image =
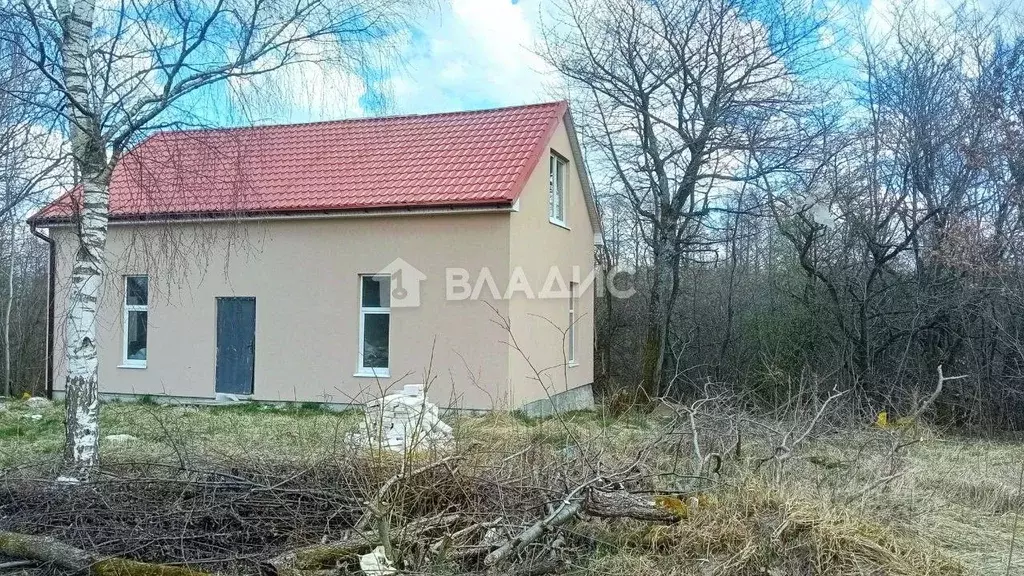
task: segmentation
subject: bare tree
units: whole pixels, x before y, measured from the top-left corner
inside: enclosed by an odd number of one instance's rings
[[[661,396],[673,368],[665,359],[670,336],[671,314],[679,292],[679,273],[682,262],[708,252],[702,237],[702,222],[719,207],[716,197],[732,183],[756,179],[784,168],[806,140],[797,113],[808,104],[799,75],[815,62],[818,21],[782,1],[765,4],[754,14],[742,0],[673,0],[652,3],[641,0],[568,0],[558,20],[546,28],[545,58],[565,77],[584,124],[588,146],[598,154],[598,169],[613,173],[621,193],[640,222],[644,242],[649,246],[652,274],[648,292],[646,333],[643,349],[643,381],[649,396]],[[762,161],[753,170],[750,155],[756,149]]]
[[[936,365],[952,363],[964,335],[959,327],[974,295],[965,293],[962,242],[988,228],[984,212],[999,193],[991,186],[993,144],[990,62],[983,45],[994,36],[991,21],[966,11],[939,18],[907,9],[897,13],[889,34],[865,33],[861,39],[863,54],[854,118],[819,144],[822,168],[809,180],[775,190],[772,207],[781,233],[791,241],[807,279],[808,295],[805,306],[822,299],[836,329],[833,333],[840,369],[850,384],[889,396],[892,404],[909,403],[892,398],[922,394],[916,377],[905,391],[900,380],[907,363],[915,364],[914,375],[932,372]],[[897,360],[896,370],[888,360]]]
[[[18,46],[5,38],[15,32],[17,22],[6,21],[0,24],[0,221],[5,225],[3,246],[8,267],[6,271],[6,299],[3,324],[4,358],[3,366],[4,378],[3,393],[8,396],[12,394],[12,318],[15,296],[17,262],[21,255],[19,240],[20,222],[29,206],[60,181],[60,147],[50,130],[55,117],[46,110],[33,106],[30,97],[45,88],[45,79],[24,56]]]
[[[67,349],[67,436],[64,456],[69,477],[83,477],[98,461],[99,412],[96,347],[96,308],[102,277],[108,218],[108,188],[113,169],[129,148],[153,130],[170,126],[187,115],[189,96],[221,82],[250,79],[302,62],[341,66],[353,71],[402,26],[404,18],[421,3],[417,0],[293,0],[285,3],[241,0],[217,0],[211,3],[182,0],[124,0],[108,5],[89,0],[52,3],[38,0],[27,0],[0,10],[0,17],[19,20],[24,31],[13,39],[46,78],[57,101],[44,95],[36,101],[54,108],[64,117],[77,177],[79,247],[74,256],[66,325]]]
[[[1021,426],[1024,394],[1024,179],[1024,46],[1020,15],[963,5],[929,11],[914,3],[899,6],[868,30],[863,12],[819,29],[845,58],[824,69],[813,67],[817,52],[807,47],[782,58],[791,74],[752,93],[758,96],[785,85],[766,103],[699,83],[703,71],[719,69],[715,41],[699,42],[711,29],[692,10],[717,4],[694,2],[577,1],[569,3],[561,20],[549,23],[547,56],[567,78],[597,181],[605,183],[604,211],[609,249],[619,266],[635,271],[642,296],[635,302],[607,301],[600,314],[603,373],[613,389],[640,373],[649,386],[653,343],[662,335],[660,385],[648,394],[683,393],[711,380],[729,382],[748,404],[774,410],[808,401],[816,393],[805,386],[825,376],[840,380],[843,400],[862,410],[910,415],[928,393],[938,364],[968,376],[942,388],[928,417],[959,425]],[[793,14],[775,3],[731,3],[738,21],[758,24],[770,38],[780,28],[788,38],[805,27],[777,24]],[[672,36],[663,32],[662,12],[692,15]],[[814,93],[815,106],[801,96],[836,71],[840,81]],[[718,117],[707,114],[716,93],[731,106]],[[699,143],[719,149],[690,164]],[[773,54],[784,52],[785,44],[772,40]],[[676,47],[711,45],[703,52]],[[667,195],[659,169],[668,177]],[[702,142],[701,127],[712,135]]]

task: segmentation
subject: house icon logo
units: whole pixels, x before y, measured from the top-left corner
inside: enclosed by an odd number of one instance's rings
[[[401,258],[397,258],[377,273],[381,275],[390,275],[391,281],[390,306],[394,308],[411,308],[420,306],[420,285],[426,278],[425,274]]]

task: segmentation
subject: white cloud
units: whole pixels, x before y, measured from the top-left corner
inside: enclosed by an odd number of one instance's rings
[[[926,16],[940,19],[952,15],[954,10],[960,6],[954,0],[871,0],[865,12],[865,22],[868,32],[879,36],[883,36],[892,30],[893,26],[902,13],[913,18],[918,18]],[[978,9],[983,2],[979,0],[974,2],[967,1],[967,5]]]
[[[410,40],[400,68],[395,70],[387,81],[389,96],[394,112],[426,112],[530,103],[550,99],[554,88],[558,84],[557,75],[532,51],[536,47],[540,0],[522,0],[514,4],[509,0],[451,0],[450,5],[420,25],[420,33]]]
[[[902,35],[926,35],[933,41],[941,38],[943,42],[936,44],[937,56],[959,58],[961,70],[968,77],[975,78],[981,73],[983,62],[989,60],[995,47],[992,35],[975,35],[980,30],[962,26],[972,16],[983,17],[992,13],[996,9],[986,0],[969,0],[963,5],[953,5],[950,0],[872,0],[864,15],[868,41],[876,43],[875,49],[891,48],[898,51],[893,36],[894,27],[899,23]],[[862,57],[865,48],[857,43],[851,47],[854,57]],[[866,79],[866,70],[860,70],[861,77]],[[962,17],[957,14],[964,10]]]
[[[336,63],[344,60],[334,53],[341,48],[332,42],[317,42],[309,41],[296,50],[302,55],[300,60],[276,70],[246,79],[234,78],[230,80],[233,102],[251,122],[262,123],[266,121],[283,122],[330,120],[363,116],[365,113],[359,101],[366,91],[366,84],[360,76]]]
[[[248,80],[232,79],[230,85],[232,106],[245,120],[256,123],[325,120],[363,116],[369,113],[360,103],[369,90],[376,104],[378,91],[383,93],[387,113],[422,113],[531,103],[553,99],[559,85],[558,75],[533,51],[537,45],[541,0],[451,0],[417,23],[415,29],[401,33],[392,39],[397,50],[393,57],[396,63],[383,77],[372,81],[372,92],[365,78],[353,72],[327,63],[304,62]],[[336,46],[312,44],[301,50],[307,60],[330,63]]]

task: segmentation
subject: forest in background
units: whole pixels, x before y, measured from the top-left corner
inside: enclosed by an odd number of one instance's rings
[[[966,375],[942,389],[930,417],[945,425],[1018,430],[1024,422],[1024,243],[1024,42],[1016,13],[981,11],[966,3],[931,11],[919,3],[901,3],[879,24],[847,27],[838,39],[832,38],[841,14],[833,11],[816,17],[778,6],[755,22],[737,16],[764,4],[683,0],[648,6],[641,2],[606,0],[595,11],[590,2],[568,2],[561,33],[551,28],[547,57],[568,80],[605,216],[604,265],[633,271],[639,290],[634,299],[604,299],[598,306],[597,374],[603,394],[690,399],[700,397],[707,386],[727,389],[753,410],[775,410],[796,403],[815,404],[839,388],[858,416],[907,415],[934,391],[940,373]],[[825,35],[846,50],[824,49]]]

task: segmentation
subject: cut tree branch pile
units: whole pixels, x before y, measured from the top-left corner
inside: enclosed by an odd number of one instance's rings
[[[498,545],[474,544],[469,547],[482,553],[490,550],[482,562],[485,566],[492,567],[506,561],[511,555],[572,520],[580,513],[609,518],[628,518],[659,522],[674,522],[680,519],[679,515],[659,506],[652,500],[646,500],[623,490],[605,491],[591,488],[597,479],[573,490],[555,512],[537,522],[522,532]],[[143,562],[117,557],[104,556],[77,548],[51,537],[0,531],[0,555],[51,565],[73,573],[86,573],[96,576],[208,576],[209,572],[182,566]],[[355,563],[359,557],[382,543],[378,532],[351,530],[341,539],[331,542],[306,546],[285,552],[269,560],[267,564],[277,575],[300,576]],[[409,547],[426,540],[427,535],[449,532],[453,540],[458,534],[477,529],[482,525],[475,525],[452,534],[450,528],[462,519],[462,515],[452,514],[416,519],[394,534],[391,545]],[[550,559],[534,565],[527,572],[533,574],[544,573],[548,570],[538,571],[543,565],[553,570],[562,566],[557,560]],[[437,555],[441,548],[431,547],[431,552]],[[459,554],[465,558],[474,554]]]
[[[590,552],[594,543],[573,534],[570,526],[582,517],[606,519],[625,518],[655,522],[676,522],[682,517],[651,495],[639,496],[625,487],[647,488],[635,462],[610,473],[581,479],[574,463],[554,460],[554,451],[530,451],[534,474],[522,475],[522,462],[480,458],[478,444],[467,450],[428,458],[410,456],[401,462],[353,453],[298,470],[293,466],[208,472],[150,465],[127,466],[78,485],[58,485],[41,479],[4,479],[0,501],[0,561],[27,561],[62,572],[98,576],[191,576],[235,572],[302,576],[359,573],[360,556],[383,551],[390,563],[402,570],[423,571],[442,565],[463,572],[542,574],[563,568],[567,559]]]

